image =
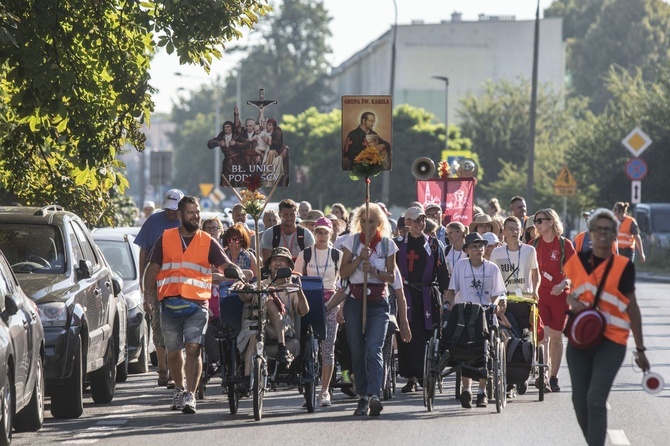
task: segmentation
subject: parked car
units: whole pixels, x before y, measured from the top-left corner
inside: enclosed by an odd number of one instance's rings
[[[670,203],[640,203],[635,205],[634,213],[633,215],[638,224],[641,238],[645,246],[645,251],[648,256],[655,251],[670,253]]]
[[[94,403],[109,403],[114,397],[116,382],[117,365],[125,362],[126,318],[125,300],[120,297],[120,283],[113,279],[112,272],[88,230],[79,217],[59,206],[52,205],[43,207],[0,207],[0,249],[8,260],[24,291],[37,305],[45,334],[44,368],[47,394],[51,395],[51,413],[56,418],[78,418],[83,412],[83,389],[89,383]]]
[[[119,227],[115,228],[99,228],[92,231],[93,238],[102,251],[105,257],[115,273],[123,279],[123,293],[128,311],[127,323],[128,369],[129,373],[145,373],[149,371],[150,355],[155,349],[151,337],[151,325],[143,307],[143,298],[140,287],[139,258],[140,249],[134,242],[135,236],[140,228],[134,227]]]
[[[13,428],[17,431],[36,431],[41,428],[44,418],[44,374],[43,361],[45,350],[44,331],[36,306],[22,290],[5,257],[0,252],[0,426],[0,444],[10,444]]]

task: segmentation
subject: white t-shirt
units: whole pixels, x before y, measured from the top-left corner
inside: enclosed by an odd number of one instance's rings
[[[339,277],[339,272],[342,260],[342,253],[340,253],[338,260],[337,268],[333,261],[331,251],[335,248],[318,249],[315,246],[311,247],[312,253],[310,260],[307,265],[306,271],[308,276],[321,277],[324,285],[324,289],[329,290],[336,290],[336,282]],[[294,270],[302,274],[304,264],[304,251],[301,251],[296,258]]]
[[[454,266],[459,260],[463,258],[467,258],[467,254],[462,251],[457,250],[452,246],[446,256],[446,260],[447,266],[450,276],[453,275]]]
[[[386,238],[379,242],[371,254],[370,260],[373,267],[382,271],[386,271],[386,257],[396,253],[398,249],[395,243],[390,238]],[[359,242],[356,252],[353,252],[354,241],[358,234],[350,234],[345,240],[342,246],[353,254],[354,258],[359,256],[365,245]],[[349,278],[351,283],[363,283],[364,276],[361,263]],[[385,283],[380,280],[368,273],[368,283]],[[386,244],[386,248],[382,248],[382,243]],[[386,256],[385,258],[381,255],[385,252]]]
[[[531,282],[531,271],[538,268],[536,251],[533,246],[525,244],[521,244],[520,249],[515,251],[509,251],[506,245],[495,248],[492,252],[490,261],[496,264],[500,269],[507,291],[512,294],[517,294],[517,289],[522,293],[533,293],[533,288]]]
[[[495,298],[506,291],[500,271],[497,265],[489,261],[484,260],[482,265],[478,267],[472,267],[468,258],[464,258],[455,263],[454,272],[450,279],[449,289],[454,291],[456,295],[455,303],[472,302],[487,305],[491,304]]]
[[[286,247],[290,250],[293,257],[296,257],[301,250],[298,241],[298,230],[297,227],[293,234],[289,235],[284,234],[284,232],[280,230],[280,238],[278,246]],[[260,249],[272,249],[273,245],[273,236],[274,232],[273,230],[274,226],[265,230],[260,241]],[[304,229],[304,248],[309,247],[314,245],[314,236],[308,229]]]

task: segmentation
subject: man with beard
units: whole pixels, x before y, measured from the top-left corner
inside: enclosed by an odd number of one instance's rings
[[[242,186],[242,180],[237,181],[233,175],[233,165],[244,165],[244,158],[243,154],[244,148],[244,143],[240,141],[240,135],[235,131],[233,122],[229,121],[225,121],[222,128],[222,132],[214,138],[209,140],[207,144],[209,149],[219,148],[224,156],[222,164],[222,174],[232,187]],[[219,186],[229,186],[223,180]]]
[[[297,257],[298,253],[306,248],[314,245],[314,237],[312,233],[304,228],[296,224],[297,203],[290,199],[283,199],[278,206],[281,223],[268,229],[264,232],[260,242],[260,246],[263,260],[267,259],[270,254],[272,249],[281,246],[287,248],[291,253],[294,262]]]
[[[376,119],[374,113],[367,111],[361,115],[360,124],[354,130],[350,131],[344,143],[342,162],[342,170],[351,170],[356,156],[368,147],[368,135],[373,136],[379,136],[373,129]],[[380,151],[384,149],[390,151],[389,143],[380,138],[375,141],[375,145]]]
[[[201,353],[208,318],[208,301],[211,297],[212,277],[211,266],[214,265],[222,271],[229,266],[235,267],[224,253],[219,243],[199,228],[200,212],[198,199],[187,195],[179,201],[178,208],[181,225],[177,228],[167,229],[155,244],[145,276],[145,305],[152,307],[160,304],[161,322],[168,360],[168,367],[175,382],[175,388],[171,410],[181,410],[185,413],[196,413],[195,393],[202,370]],[[182,350],[186,352],[185,362]]]

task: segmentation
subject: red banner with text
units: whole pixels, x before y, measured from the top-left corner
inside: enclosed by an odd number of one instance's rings
[[[423,181],[417,181],[417,201],[421,202],[424,206],[430,203],[439,203],[442,209],[443,215],[443,225],[445,226],[453,221],[461,221],[467,228],[472,221],[472,210],[474,202],[474,194],[475,182],[473,178],[442,178]]]

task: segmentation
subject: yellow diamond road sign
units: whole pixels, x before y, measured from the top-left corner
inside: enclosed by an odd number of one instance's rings
[[[635,127],[622,141],[623,145],[635,156],[639,156],[651,145],[652,141],[650,137],[646,134],[638,127]]]

